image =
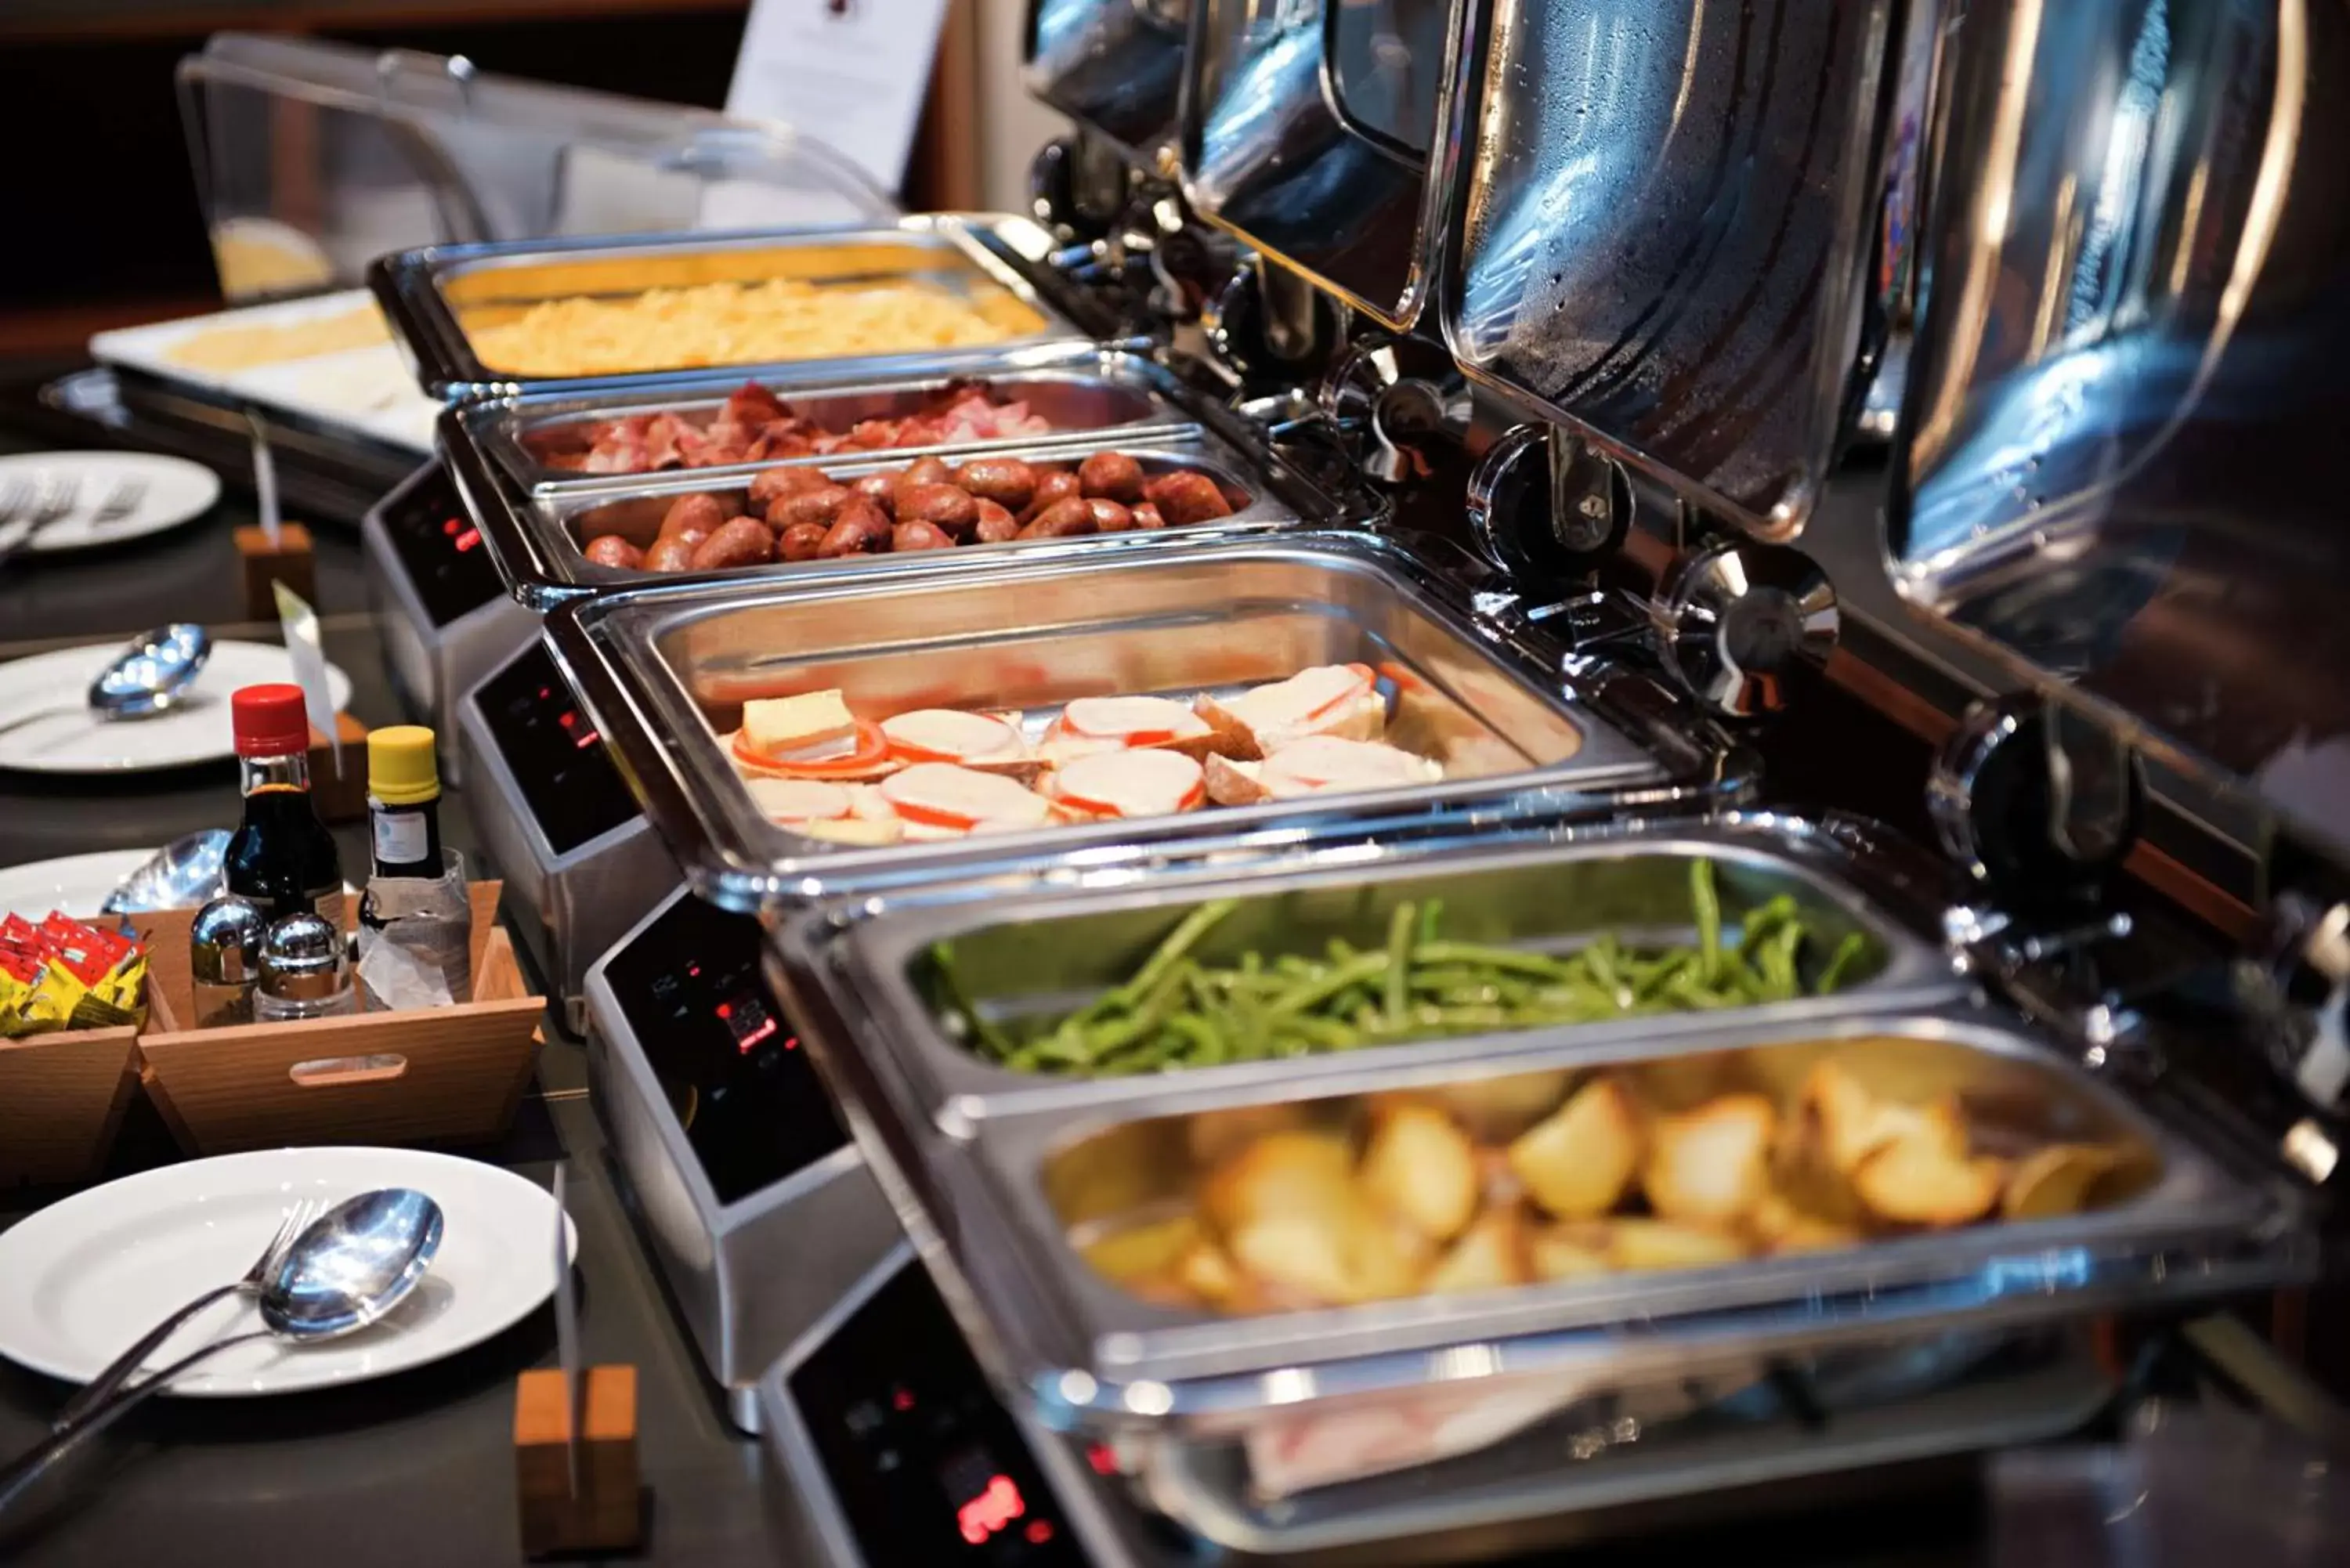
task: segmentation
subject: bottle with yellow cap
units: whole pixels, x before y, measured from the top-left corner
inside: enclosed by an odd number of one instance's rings
[[[370,1011],[470,1001],[470,906],[462,864],[443,852],[438,814],[440,796],[434,732],[427,727],[388,726],[369,732],[368,746],[372,873],[361,904],[359,932],[361,989]]]
[[[421,725],[398,725],[376,729],[368,737],[369,791],[374,877],[440,877],[443,860],[438,813],[440,794],[434,731]]]

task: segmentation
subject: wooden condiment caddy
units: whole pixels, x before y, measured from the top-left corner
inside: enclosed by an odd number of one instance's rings
[[[139,1083],[136,1028],[124,1026],[44,1033],[19,1040],[0,1040],[0,1190],[16,1185],[79,1183],[94,1178],[101,1168]]]
[[[187,937],[193,910],[134,916],[133,923],[149,944],[150,1022],[137,1044],[144,1086],[179,1144],[193,1155],[314,1144],[464,1145],[492,1141],[510,1126],[535,1066],[544,1001],[529,992],[496,915],[502,883],[472,884],[473,996],[469,1002],[440,1008],[208,1028],[196,1027]]]

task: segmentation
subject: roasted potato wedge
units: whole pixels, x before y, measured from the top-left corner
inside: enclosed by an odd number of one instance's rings
[[[1603,1224],[1578,1223],[1537,1229],[1529,1239],[1526,1254],[1534,1278],[1545,1281],[1590,1278],[1614,1272],[1608,1227]]]
[[[1562,1103],[1572,1076],[1567,1071],[1560,1070],[1514,1074],[1428,1089],[1423,1096],[1451,1112],[1474,1137],[1495,1141],[1513,1138]]]
[[[1609,1261],[1620,1271],[1669,1270],[1712,1266],[1741,1261],[1750,1254],[1746,1244],[1733,1233],[1704,1226],[1647,1219],[1623,1219],[1607,1225]]]
[[[1529,1277],[1525,1228],[1520,1210],[1513,1206],[1490,1209],[1477,1220],[1419,1283],[1426,1293],[1449,1293],[1495,1289],[1525,1282]]]
[[[1326,1220],[1335,1235],[1350,1221],[1357,1204],[1351,1152],[1344,1139],[1333,1133],[1292,1128],[1273,1131],[1250,1142],[1219,1166],[1203,1184],[1200,1200],[1211,1227],[1230,1237],[1261,1220],[1278,1217]]]
[[[1510,1168],[1534,1201],[1550,1215],[1562,1220],[1589,1219],[1606,1213],[1621,1199],[1639,1163],[1643,1140],[1641,1110],[1621,1081],[1611,1076],[1594,1079],[1573,1096],[1560,1109],[1513,1141],[1507,1151]]]
[[[1210,1306],[1228,1308],[1242,1301],[1245,1283],[1230,1256],[1210,1241],[1202,1239],[1195,1242],[1177,1261],[1171,1272],[1175,1282]]]
[[[1713,1226],[1730,1226],[1753,1208],[1769,1189],[1769,1158],[1777,1124],[1776,1107],[1762,1095],[1726,1095],[1687,1113],[1659,1119],[1650,1128],[1648,1154],[1642,1168],[1642,1186],[1652,1208],[1664,1219]]]
[[[1783,1253],[1832,1251],[1859,1244],[1866,1238],[1857,1222],[1826,1217],[1805,1209],[1779,1188],[1766,1191],[1746,1218],[1746,1231],[1766,1252]]]
[[[1482,1183],[1475,1145],[1448,1114],[1431,1105],[1391,1101],[1374,1109],[1370,1134],[1357,1173],[1359,1186],[1372,1203],[1436,1242],[1449,1241],[1467,1226],[1476,1212]]]
[[[1197,1214],[1184,1213],[1173,1217],[1118,1229],[1091,1241],[1081,1250],[1087,1262],[1106,1278],[1123,1283],[1171,1271],[1179,1261],[1203,1240]]]
[[[1991,1157],[1976,1158],[1952,1151],[1939,1131],[1922,1131],[1879,1148],[1864,1159],[1852,1174],[1853,1189],[1872,1214],[1892,1223],[1938,1229],[1960,1226],[1983,1218],[1999,1200],[2007,1175],[2007,1162]]]
[[[2086,1207],[2098,1184],[2123,1166],[2122,1153],[2106,1146],[2071,1143],[2051,1145],[2018,1160],[2008,1173],[2001,1202],[2002,1216],[2010,1220],[2037,1220],[2074,1213]]]
[[[1302,1297],[1308,1303],[1343,1304],[1357,1299],[1359,1293],[1345,1243],[1351,1226],[1305,1213],[1274,1213],[1253,1220],[1232,1232],[1229,1238],[1232,1258],[1243,1272],[1277,1294]]]

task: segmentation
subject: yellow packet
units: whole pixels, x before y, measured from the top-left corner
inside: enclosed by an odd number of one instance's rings
[[[99,1028],[127,1025],[144,1026],[147,1013],[143,986],[146,971],[146,954],[137,951],[99,981],[74,1009],[70,1026],[77,1028]]]
[[[22,1008],[20,1034],[36,1034],[71,1028],[74,1012],[89,991],[60,961],[50,959],[33,984]]]
[[[4,967],[0,967],[0,1039],[18,1037],[24,1031],[22,1025],[24,1007],[32,989]]]

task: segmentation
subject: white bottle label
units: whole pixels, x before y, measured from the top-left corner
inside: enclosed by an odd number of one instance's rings
[[[429,835],[423,813],[379,812],[372,815],[374,857],[379,865],[409,865],[423,859],[429,849]]]

